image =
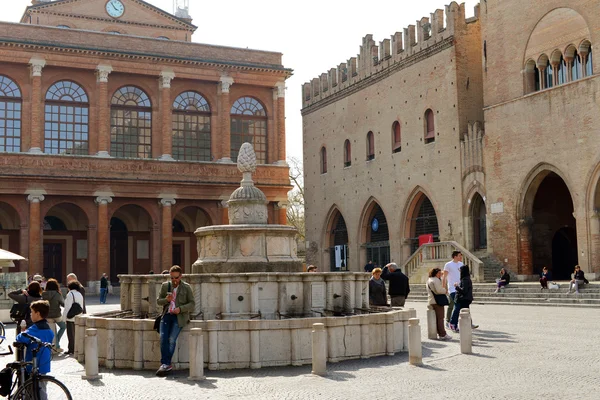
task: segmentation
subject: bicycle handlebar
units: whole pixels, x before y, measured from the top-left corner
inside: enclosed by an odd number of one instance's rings
[[[43,342],[39,339],[25,332],[21,332],[21,335],[26,338],[30,339],[30,340],[38,345],[38,349],[40,347],[45,347],[50,348],[54,345],[51,343],[49,343]]]

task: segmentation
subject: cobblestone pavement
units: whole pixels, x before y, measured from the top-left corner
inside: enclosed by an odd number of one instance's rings
[[[75,399],[134,399],[155,400],[200,398],[205,399],[369,399],[437,399],[441,398],[489,399],[598,399],[600,372],[600,354],[597,334],[600,329],[600,318],[597,310],[565,308],[488,305],[476,305],[472,307],[473,320],[482,326],[475,331],[473,355],[461,355],[458,334],[449,342],[430,341],[426,339],[425,303],[406,303],[416,309],[422,325],[424,367],[409,366],[407,353],[392,356],[328,364],[328,377],[310,376],[310,366],[227,371],[205,371],[208,379],[199,383],[187,382],[187,371],[180,371],[167,378],[157,378],[152,371],[139,372],[120,370],[102,370],[103,379],[96,382],[82,381],[83,367],[71,358],[58,357],[53,363],[53,374],[69,387]],[[114,305],[89,305],[91,313],[119,307]]]

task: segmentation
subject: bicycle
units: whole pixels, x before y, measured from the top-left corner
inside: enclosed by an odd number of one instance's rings
[[[2,344],[4,342],[5,338],[5,326],[3,322],[1,320],[0,322],[0,344]]]
[[[11,370],[11,385],[7,400],[72,400],[72,396],[66,386],[56,378],[48,375],[39,374],[37,354],[45,348],[52,350],[52,343],[46,343],[22,331],[21,335],[29,339],[36,345],[32,348],[33,360],[28,362],[23,360],[27,344],[14,342],[14,345],[17,350],[17,354],[16,361],[7,364],[7,368]],[[14,354],[11,346],[8,346],[8,352],[0,355],[10,355]],[[32,366],[31,372],[27,372],[27,366]]]

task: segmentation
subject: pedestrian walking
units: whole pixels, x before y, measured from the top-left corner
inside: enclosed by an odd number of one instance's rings
[[[464,265],[462,261],[464,257],[460,251],[453,251],[452,256],[452,261],[447,262],[444,267],[443,274],[443,286],[447,288],[449,293],[449,305],[446,314],[446,321],[447,327],[453,331],[457,330],[457,327],[451,325],[450,321],[454,310],[456,291],[455,284],[459,283],[460,279],[460,268]]]
[[[107,297],[108,291],[108,285],[109,285],[106,273],[103,273],[101,278],[100,281],[100,303],[102,304],[106,304]]]
[[[42,298],[49,302],[49,312],[47,317],[47,321],[54,334],[54,344],[53,351],[58,352],[64,351],[60,347],[60,341],[66,329],[66,323],[62,316],[61,307],[64,307],[65,303],[60,288],[59,283],[54,278],[47,280],[46,289],[42,294]],[[58,331],[56,330],[58,325]]]

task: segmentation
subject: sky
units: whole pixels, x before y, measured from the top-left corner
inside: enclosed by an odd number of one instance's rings
[[[363,37],[371,33],[376,43],[392,35],[425,16],[450,3],[448,0],[421,0],[417,1],[399,0],[371,0],[365,3],[359,2],[323,0],[306,0],[299,2],[276,0],[244,1],[240,0],[216,1],[190,0],[190,12],[194,23],[198,28],[193,37],[193,42],[272,51],[283,53],[283,65],[294,70],[294,75],[286,81],[286,149],[288,158],[302,159],[302,148],[301,85],[309,81],[357,54]],[[26,7],[31,4],[31,0],[2,0],[1,21],[18,22]],[[145,0],[169,12],[173,12],[173,0]],[[478,1],[469,0],[465,2],[467,18],[473,16],[473,10]]]

